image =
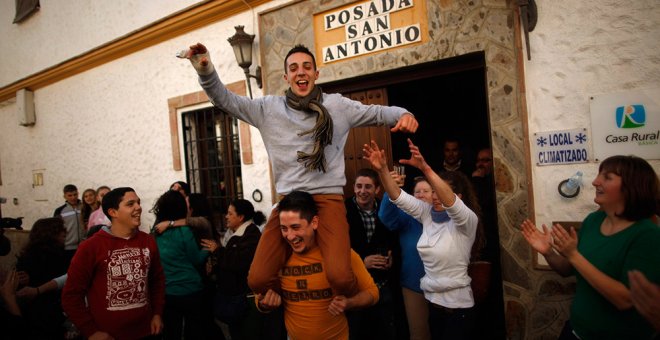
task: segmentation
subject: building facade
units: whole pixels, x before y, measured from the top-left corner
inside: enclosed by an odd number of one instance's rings
[[[173,181],[184,180],[218,200],[216,208],[221,209],[226,198],[240,196],[253,201],[257,209],[268,213],[275,197],[266,151],[257,130],[213,110],[199,87],[194,71],[186,60],[175,58],[175,53],[198,41],[207,45],[220,76],[233,92],[248,96],[244,72],[237,64],[227,39],[235,33],[234,26],[243,25],[248,33],[256,34],[251,72],[260,64],[264,83],[262,90],[251,80],[252,96],[281,95],[286,88],[282,71],[284,54],[295,44],[302,43],[315,50],[320,65],[320,86],[366,102],[405,106],[423,123],[414,138],[435,162],[446,134],[458,135],[468,147],[464,161],[471,163],[478,147],[492,146],[495,163],[495,185],[507,339],[555,338],[567,317],[575,281],[556,276],[530,249],[517,229],[526,216],[546,225],[554,221],[579,221],[596,208],[590,183],[599,168],[590,143],[588,163],[539,165],[534,154],[534,134],[582,128],[593,137],[592,98],[627,91],[649,90],[659,94],[660,82],[660,8],[653,0],[629,2],[576,1],[537,1],[538,21],[526,40],[517,0],[457,0],[361,1],[339,0],[285,1],[248,0],[131,2],[127,3],[75,1],[64,3],[41,0],[41,9],[19,24],[12,24],[13,2],[0,3],[1,57],[0,70],[0,196],[9,199],[1,207],[2,217],[24,216],[27,228],[38,218],[50,215],[62,200],[61,188],[68,183],[76,184],[80,191],[102,185],[134,187],[144,203],[143,228],[147,230],[154,220],[148,209]],[[384,136],[382,130],[356,131],[347,148],[347,175],[362,165],[355,149],[366,139],[380,139],[395,157],[406,158],[401,135]],[[568,200],[557,193],[558,183],[580,170],[584,181],[579,196]],[[26,124],[24,89],[33,95],[35,124]],[[653,158],[649,163],[660,170],[660,162]]]

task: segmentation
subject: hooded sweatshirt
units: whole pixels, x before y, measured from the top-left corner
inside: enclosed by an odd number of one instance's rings
[[[62,292],[62,305],[68,316],[86,338],[98,331],[106,332],[116,339],[134,339],[149,336],[152,317],[157,314],[162,316],[165,291],[165,279],[156,243],[152,236],[139,231],[127,239],[114,236],[106,226],[92,237],[80,244],[68,270],[68,280]],[[87,297],[88,306],[84,303]]]

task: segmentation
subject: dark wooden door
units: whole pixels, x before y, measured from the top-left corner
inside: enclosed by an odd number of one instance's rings
[[[388,164],[392,164],[391,158],[392,150],[391,146],[390,127],[384,126],[378,127],[364,127],[351,129],[345,147],[345,172],[347,181],[344,190],[345,197],[349,197],[354,194],[353,187],[355,176],[359,169],[371,167],[368,161],[363,159],[363,145],[368,143],[372,140],[376,141],[380,148],[384,149],[388,158]],[[388,105],[387,92],[386,88],[379,88],[370,90],[344,93],[345,96],[365,104]]]

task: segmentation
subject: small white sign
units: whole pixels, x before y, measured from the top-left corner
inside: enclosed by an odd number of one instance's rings
[[[592,97],[590,106],[594,157],[597,162],[613,155],[634,155],[647,159],[660,159],[660,88],[640,90],[596,96]]]
[[[589,140],[586,129],[582,128],[563,130],[534,133],[532,143],[534,147],[533,159],[538,166],[545,165],[570,164],[577,163],[585,163],[589,161],[588,140]]]

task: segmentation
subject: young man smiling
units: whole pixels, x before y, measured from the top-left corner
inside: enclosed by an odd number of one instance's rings
[[[142,211],[139,198],[133,189],[125,187],[112,190],[103,197],[102,210],[111,219],[111,226],[103,228],[89,239],[81,244],[69,267],[68,278],[62,293],[62,306],[71,320],[87,339],[136,339],[158,334],[162,331],[162,315],[165,295],[165,279],[156,243],[151,236],[138,230]]]
[[[377,197],[381,189],[378,173],[370,168],[362,168],[357,171],[354,186],[354,196],[345,200],[351,247],[362,259],[366,268],[378,286],[381,299],[376,305],[357,311],[353,311],[347,314],[350,326],[351,338],[359,339],[363,338],[394,339],[401,335],[396,322],[395,312],[400,309],[402,316],[404,311],[400,290],[398,274],[401,261],[397,234],[387,229],[378,216],[380,202]],[[400,325],[402,330],[406,325]]]
[[[356,278],[350,270],[350,248],[345,209],[343,203],[343,187],[346,181],[344,171],[344,147],[350,128],[373,125],[393,125],[392,132],[415,132],[418,124],[413,115],[403,108],[361,104],[337,94],[325,94],[315,83],[319,76],[314,56],[305,46],[297,45],[288,52],[284,60],[284,80],[290,85],[285,96],[265,96],[254,100],[231,93],[222,83],[211,61],[206,47],[199,43],[190,47],[185,56],[189,59],[199,75],[199,82],[215,106],[259,129],[271,162],[278,195],[285,195],[295,189],[311,193],[319,209],[318,244],[323,254],[332,255],[334,260],[326,266],[326,274],[333,289],[339,294],[351,296],[357,292]],[[249,285],[255,292],[263,293],[268,289],[278,289],[277,274],[287,258],[286,246],[278,234],[279,218],[275,208],[267,223],[256,252],[248,278]]]
[[[270,289],[264,296],[259,296],[258,305],[261,309],[269,310],[279,307],[283,299],[286,328],[290,339],[348,339],[348,325],[344,312],[348,310],[367,307],[376,303],[379,298],[378,288],[364,266],[361,259],[355,252],[351,251],[350,258],[351,267],[357,278],[358,293],[350,297],[334,294],[326,277],[325,269],[330,261],[326,261],[330,256],[323,256],[318,246],[317,231],[319,223],[318,211],[312,195],[304,192],[294,191],[284,197],[279,204],[279,222],[280,236],[289,246],[293,253],[280,273],[281,295]]]

